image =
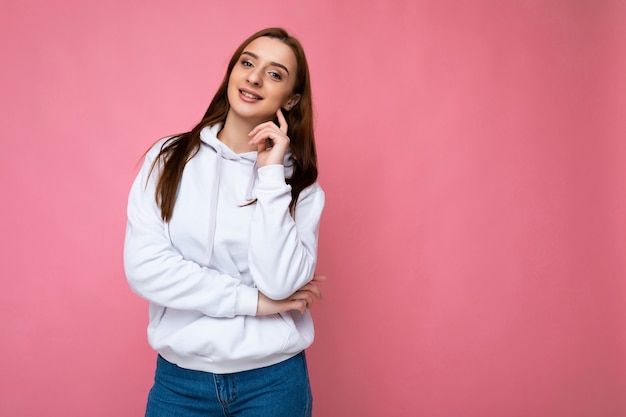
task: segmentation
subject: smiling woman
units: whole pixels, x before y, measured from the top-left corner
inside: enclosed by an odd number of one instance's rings
[[[318,182],[308,65],[300,43],[281,29],[265,29],[248,38],[233,55],[223,81],[201,122],[191,132],[160,140],[147,152],[145,162],[131,189],[128,206],[128,220],[124,254],[126,275],[133,290],[150,303],[149,342],[158,354],[155,382],[149,395],[146,416],[198,415],[277,416],[311,415],[312,401],[304,351],[313,341],[313,323],[308,310],[321,294],[316,282],[325,278],[314,275],[317,257],[318,229],[325,196]]]

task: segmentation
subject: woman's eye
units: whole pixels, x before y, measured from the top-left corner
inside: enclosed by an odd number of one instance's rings
[[[248,61],[245,61],[245,60],[241,62],[244,67],[252,67],[252,63]]]
[[[269,72],[270,77],[274,78],[278,80],[282,79],[281,75],[279,73],[275,72]]]

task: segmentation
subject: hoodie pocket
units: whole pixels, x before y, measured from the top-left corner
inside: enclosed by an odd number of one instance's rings
[[[297,330],[294,323],[292,318],[289,313],[279,313],[270,316],[274,324],[279,330],[277,334],[285,335],[283,343],[281,347],[281,352],[289,352],[294,339],[297,334]]]
[[[157,333],[162,323],[164,318],[167,313],[168,309],[167,307],[162,307],[158,306],[150,305],[149,315],[148,338],[153,341],[157,338]]]

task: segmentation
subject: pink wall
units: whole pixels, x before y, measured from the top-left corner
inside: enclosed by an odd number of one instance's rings
[[[313,1],[307,6],[297,2],[111,1],[2,1],[0,16],[2,147],[0,154],[2,274],[0,342],[0,416],[142,416],[155,358],[145,341],[146,305],[126,288],[121,261],[127,192],[142,152],[160,136],[188,129],[198,120],[222,76],[228,56],[243,38],[263,26],[282,25],[296,33],[306,46],[313,73],[322,179],[328,199],[322,230],[319,271],[328,275],[323,301],[314,306],[318,335],[309,355],[317,416],[561,417],[626,416],[626,15],[624,1],[533,0],[529,1]]]

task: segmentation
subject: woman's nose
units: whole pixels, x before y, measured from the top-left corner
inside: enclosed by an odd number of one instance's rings
[[[247,78],[248,82],[254,85],[261,85],[262,80],[261,71],[260,69],[254,69],[249,72]]]

